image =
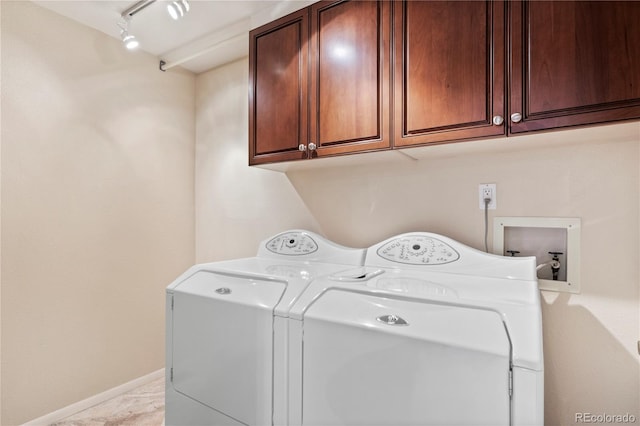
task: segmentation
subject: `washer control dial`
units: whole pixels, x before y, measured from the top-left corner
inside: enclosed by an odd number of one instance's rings
[[[299,232],[288,232],[279,235],[273,238],[266,243],[266,248],[273,253],[284,255],[307,255],[316,252],[318,249],[318,244],[309,235]]]
[[[377,254],[381,257],[387,260],[399,263],[417,265],[438,265],[445,264],[457,261],[460,257],[459,253],[453,248],[447,244],[435,238],[415,235],[411,236],[412,235],[390,241],[377,250]]]

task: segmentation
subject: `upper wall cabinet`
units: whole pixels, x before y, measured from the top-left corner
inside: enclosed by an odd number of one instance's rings
[[[250,37],[250,112],[249,116],[250,164],[255,164],[326,156],[370,150],[390,148],[389,122],[391,3],[384,1],[327,1],[317,3],[308,8],[252,31]]]
[[[309,150],[313,154],[311,144],[315,142],[317,156],[385,148],[390,146],[389,116],[391,3],[387,1],[335,1],[315,3],[311,8],[311,37],[310,56],[311,60],[310,127]]]
[[[308,9],[304,9],[252,31],[250,35],[249,104],[249,146],[250,164],[292,160],[303,158],[307,154],[299,151],[299,145],[307,140],[308,130],[307,126],[308,112],[307,96],[308,92],[308,57],[309,16]]]
[[[640,118],[640,1],[567,0],[563,1],[443,0],[351,1],[323,1],[250,32],[250,106],[249,119],[250,165],[349,153],[452,142]]]
[[[505,106],[504,98],[505,84],[505,6],[503,1],[407,1],[395,2],[394,21],[395,54],[394,91],[395,107],[394,124],[394,145],[398,147],[481,137],[506,135],[504,122]]]
[[[509,119],[510,133],[515,134],[528,131],[598,123],[636,118],[640,118],[640,1],[528,1],[524,2],[509,2],[510,28],[510,96]]]

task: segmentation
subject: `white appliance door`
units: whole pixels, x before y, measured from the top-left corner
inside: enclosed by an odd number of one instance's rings
[[[510,421],[510,341],[500,315],[494,311],[406,300],[394,299],[339,290],[330,290],[321,296],[305,313],[303,323],[303,367],[302,416],[304,425],[421,425],[508,425]]]
[[[271,424],[272,393],[273,310],[285,289],[287,283],[270,280],[263,280],[202,271],[192,275],[174,290],[172,331],[173,335],[173,387],[179,392],[247,425]]]

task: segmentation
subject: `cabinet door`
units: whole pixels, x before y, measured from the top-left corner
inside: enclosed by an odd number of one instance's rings
[[[493,125],[493,116],[504,117],[505,109],[505,4],[501,1],[404,1],[394,3],[395,63],[394,83],[395,95],[394,145],[399,146],[447,142],[455,140],[502,135],[506,133],[504,124]]]
[[[511,39],[510,106],[509,115],[516,113],[522,116],[521,121],[515,123],[510,120],[510,133],[592,124],[601,122],[640,118],[640,1],[519,1],[510,3]]]
[[[314,4],[311,8],[311,39],[310,56],[311,60],[310,123],[310,142],[318,147],[312,155],[322,156],[385,148],[390,147],[389,114],[389,96],[390,76],[389,72],[390,34],[390,1],[329,1]]]
[[[308,8],[299,11],[250,32],[249,109],[249,164],[257,164],[306,158],[307,153],[299,151],[298,144],[306,144],[308,128],[307,92],[308,76]]]

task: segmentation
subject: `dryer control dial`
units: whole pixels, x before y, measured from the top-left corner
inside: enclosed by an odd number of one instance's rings
[[[421,265],[438,265],[445,264],[457,261],[460,257],[457,251],[447,244],[435,238],[416,235],[414,236],[410,235],[405,237],[390,241],[377,250],[377,254],[381,257],[387,260],[404,264]]]
[[[299,232],[287,232],[279,235],[273,238],[266,243],[266,248],[273,253],[284,255],[307,255],[316,252],[318,249],[318,245],[309,235]]]

